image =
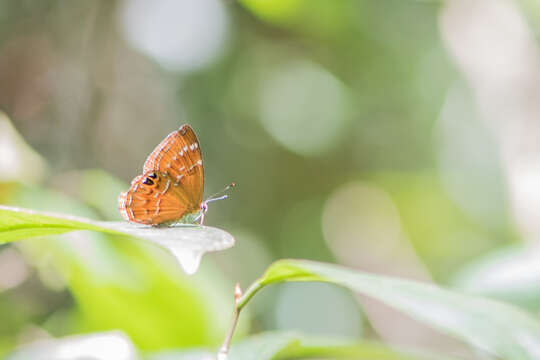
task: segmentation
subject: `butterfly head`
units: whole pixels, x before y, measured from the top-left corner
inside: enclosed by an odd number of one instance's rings
[[[200,222],[202,226],[202,224],[204,220],[204,216],[205,214],[208,210],[208,203],[215,201],[227,199],[229,195],[225,194],[220,196],[216,196],[227,191],[232,188],[236,186],[236,183],[233,182],[222,190],[201,203],[200,208]]]
[[[208,206],[207,201],[203,201],[200,206],[201,211],[204,213],[206,213],[208,210]]]

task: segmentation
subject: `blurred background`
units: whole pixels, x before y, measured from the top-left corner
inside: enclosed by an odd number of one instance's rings
[[[115,199],[141,171],[145,158],[167,134],[188,122],[197,132],[205,160],[206,196],[235,180],[238,185],[228,200],[211,204],[205,224],[225,229],[238,240],[234,249],[206,256],[197,275],[185,276],[172,260],[140,243],[94,233],[77,233],[0,245],[0,355],[37,339],[113,329],[123,330],[142,351],[218,345],[229,321],[234,281],[246,287],[275,259],[290,257],[332,262],[362,270],[430,282],[508,301],[533,311],[540,309],[540,163],[540,54],[538,46],[540,7],[534,0],[419,1],[387,0],[140,0],[110,1],[0,0],[0,184],[0,203],[108,220],[120,220]],[[467,347],[376,302],[326,284],[287,284],[265,289],[249,306],[237,337],[268,330],[297,330],[310,334],[377,340],[390,344],[470,356]]]

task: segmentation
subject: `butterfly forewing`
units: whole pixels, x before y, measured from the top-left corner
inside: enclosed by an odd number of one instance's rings
[[[178,130],[168,135],[154,150],[147,159],[144,165],[143,174],[138,176],[133,180],[130,188],[126,193],[122,193],[119,198],[119,209],[124,219],[135,222],[154,225],[178,221],[185,215],[199,211],[203,196],[204,180],[204,172],[199,142],[192,128],[188,125],[184,125]]]
[[[182,126],[179,130],[171,133],[160,143],[148,157],[144,165],[143,172],[154,171],[160,173],[166,173],[185,191],[192,201],[198,205],[202,202],[204,185],[204,171],[202,163],[202,157],[199,143],[193,129],[187,124]]]

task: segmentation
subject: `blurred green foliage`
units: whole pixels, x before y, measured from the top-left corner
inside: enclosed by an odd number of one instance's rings
[[[56,239],[27,240],[20,247],[34,264],[46,267],[51,266],[62,275],[61,287],[68,286],[77,306],[76,326],[66,329],[67,324],[56,324],[50,331],[66,334],[76,331],[98,331],[122,328],[143,349],[157,349],[171,347],[216,344],[220,341],[227,320],[217,315],[228,311],[231,305],[226,290],[232,283],[223,278],[212,266],[205,266],[194,278],[183,274],[174,260],[146,244],[122,239],[112,235],[83,233],[76,236],[68,234]],[[11,191],[13,198],[6,202],[37,209],[44,208],[51,210],[94,216],[94,212],[77,201],[71,200],[62,195],[36,188],[21,185]]]

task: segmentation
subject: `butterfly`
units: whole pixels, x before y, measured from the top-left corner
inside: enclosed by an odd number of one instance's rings
[[[118,208],[123,218],[127,221],[156,226],[177,223],[193,223],[199,220],[202,226],[204,219],[204,215],[208,209],[208,202],[223,199],[228,196],[213,198],[203,201],[204,179],[204,170],[200,145],[192,127],[186,124],[169,134],[152,152],[145,161],[142,174],[132,179],[130,190],[121,193],[118,199]],[[225,190],[235,185],[234,183],[228,186]]]

